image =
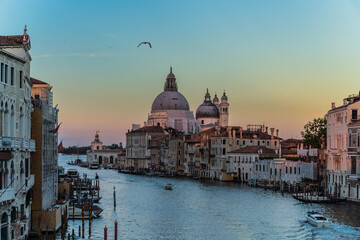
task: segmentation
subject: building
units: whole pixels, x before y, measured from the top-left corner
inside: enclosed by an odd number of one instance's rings
[[[192,133],[196,131],[196,124],[193,113],[190,109],[188,102],[184,96],[178,91],[178,89],[175,76],[172,71],[172,68],[170,68],[170,72],[167,76],[164,88],[164,91],[159,94],[155,99],[152,105],[151,113],[149,114],[146,126],[161,126],[162,128],[166,128],[170,127],[175,129],[179,131],[183,131],[185,134]]]
[[[161,126],[147,126],[134,130],[129,131],[126,134],[126,169],[137,172],[147,172],[155,170],[156,166],[156,163],[151,161],[151,138],[161,136],[167,134]]]
[[[359,113],[360,109],[360,98],[359,94],[355,94],[343,99],[343,104],[337,108],[333,102],[326,116],[327,120],[327,147],[325,152],[327,167],[327,179],[328,193],[334,196],[346,198],[350,200],[359,201],[360,197],[360,192],[359,188],[360,184],[360,170],[359,166],[360,148],[359,142],[360,132],[360,117]]]
[[[31,56],[29,52],[31,47],[29,34],[28,36],[26,26],[22,35],[4,36],[0,36],[0,196],[1,240],[10,239],[25,239],[28,235],[31,224],[31,203],[33,196],[31,192],[31,188],[34,184],[34,175],[31,175],[30,170],[32,162],[31,157],[31,153],[35,151],[35,142],[31,137],[31,114],[32,110],[31,97],[30,93],[32,84],[30,80],[30,68]]]
[[[53,100],[52,85],[34,78],[31,78],[32,85],[31,92],[33,108],[31,127],[32,138],[36,141],[36,151],[31,154],[31,174],[35,174],[35,183],[33,187],[33,193],[35,197],[32,204],[32,224],[31,231],[38,232],[39,225],[42,231],[56,231],[61,225],[61,216],[62,212],[61,205],[57,205],[58,193],[58,175],[57,171],[58,165],[58,136],[57,132],[59,127],[58,122],[58,109],[53,106]]]
[[[120,167],[122,161],[123,162],[124,162],[125,154],[125,152],[122,146],[122,143],[120,143],[120,148],[118,149],[107,149],[107,148],[100,140],[99,136],[99,132],[97,131],[93,142],[91,142],[91,149],[87,151],[87,161],[89,165],[94,164],[98,164],[106,168],[116,168]]]
[[[196,112],[196,116],[197,124],[201,130],[207,130],[208,128],[217,126],[224,127],[228,127],[229,111],[229,105],[227,95],[226,97],[225,91],[221,99],[221,103],[219,105],[219,100],[216,94],[212,102],[208,89],[205,95],[204,102],[199,106]]]

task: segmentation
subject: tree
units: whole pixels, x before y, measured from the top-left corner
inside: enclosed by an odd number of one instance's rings
[[[322,137],[326,139],[327,131],[327,121],[326,117],[322,117],[324,118],[315,118],[311,123],[311,121],[307,123],[304,127],[304,131],[300,132],[304,140],[304,145],[309,147],[310,146],[313,148],[321,148],[322,141]]]

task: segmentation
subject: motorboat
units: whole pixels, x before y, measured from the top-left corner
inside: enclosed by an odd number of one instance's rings
[[[308,223],[316,227],[325,227],[330,226],[330,223],[328,219],[319,213],[314,211],[310,211],[312,212],[307,212],[306,218],[307,218]]]
[[[70,178],[74,179],[79,177],[79,174],[77,170],[73,169],[69,169],[67,172],[67,176]]]
[[[73,219],[71,218],[78,219],[82,219],[82,206],[80,205],[75,206],[75,207],[70,205],[69,208],[69,219]],[[103,209],[96,205],[92,205],[91,214],[91,218],[98,218],[103,210]],[[85,206],[84,207],[84,219],[89,219],[90,217],[90,210],[88,205],[87,205]]]
[[[173,189],[173,185],[169,183],[167,183],[164,185],[164,189],[167,190],[172,190]]]
[[[98,163],[93,163],[89,165],[89,169],[99,169],[100,167]]]

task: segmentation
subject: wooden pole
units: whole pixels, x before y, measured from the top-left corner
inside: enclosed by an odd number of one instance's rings
[[[81,236],[81,226],[79,224],[79,239]]]
[[[71,237],[69,232],[68,234],[68,238],[66,239],[71,240]]]
[[[82,235],[81,235],[83,239],[85,236],[85,215],[84,211],[85,213],[84,209],[85,205],[84,207],[84,201],[82,201]]]
[[[107,228],[105,224],[104,233],[104,240],[107,240]]]
[[[116,219],[115,222],[115,240],[117,240],[117,234],[118,236],[117,231],[117,227],[118,223]]]
[[[41,213],[38,218],[38,236],[40,240],[42,237],[41,222]]]
[[[91,230],[92,216],[92,202],[90,199],[89,204],[89,239],[91,235]]]
[[[72,229],[72,240],[76,239],[75,238],[75,231],[76,230]]]
[[[113,193],[114,203],[114,209],[116,206],[116,197],[115,186],[113,187],[114,191]]]

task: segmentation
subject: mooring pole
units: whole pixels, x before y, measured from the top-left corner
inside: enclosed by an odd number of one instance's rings
[[[84,203],[84,201],[82,201],[82,236],[81,234],[82,238],[85,238],[85,215],[84,211],[85,213],[84,206],[85,208]]]
[[[116,197],[115,186],[113,187],[114,191],[113,193],[114,203],[114,209],[116,206]]]
[[[117,234],[118,236],[117,231],[117,227],[118,223],[116,219],[115,222],[115,240],[117,240]]]
[[[105,224],[104,233],[104,240],[107,240],[107,228]]]
[[[92,202],[90,199],[89,204],[89,239],[91,235],[91,229],[92,215]]]

